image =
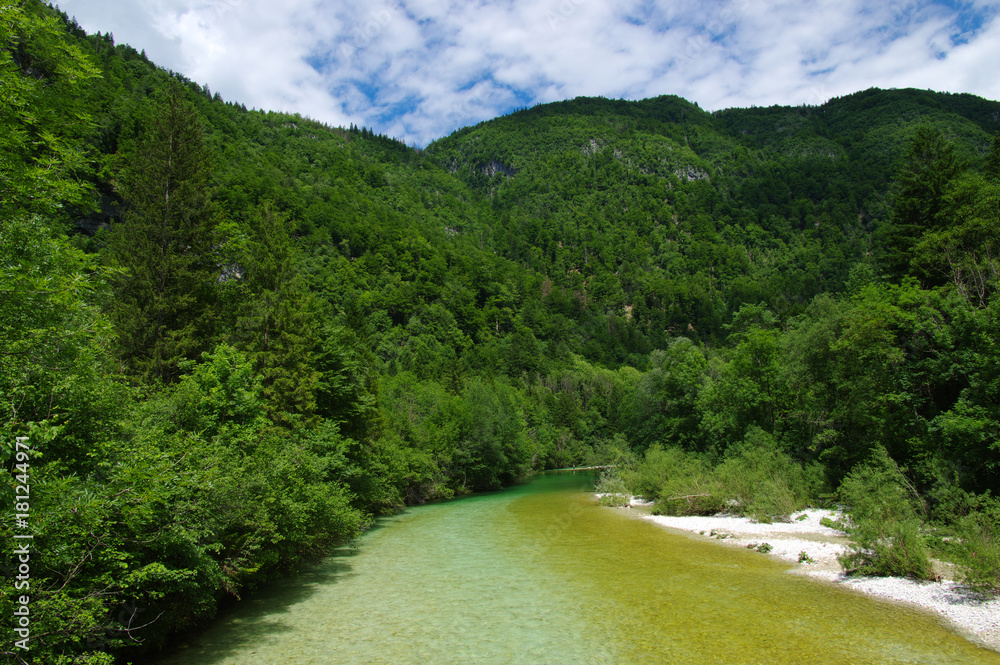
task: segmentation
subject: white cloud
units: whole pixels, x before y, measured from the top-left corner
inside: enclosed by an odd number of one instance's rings
[[[957,9],[927,0],[898,0],[875,4],[852,0],[719,0],[701,3],[577,0],[513,0],[473,3],[444,0],[378,0],[369,4],[332,0],[123,0],[114,4],[101,0],[62,0],[59,5],[90,31],[112,32],[159,63],[248,106],[298,112],[335,124],[362,124],[419,145],[519,106],[584,95],[633,98],[675,93],[711,109],[733,106],[812,103],[870,87],[916,87],[977,94],[1000,100],[1000,81],[993,71],[1000,60],[1000,0],[974,0]]]

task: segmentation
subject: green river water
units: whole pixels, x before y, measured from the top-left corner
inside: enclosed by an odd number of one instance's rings
[[[350,548],[343,548],[318,566],[254,594],[217,619],[207,631],[189,637],[160,665],[519,664],[801,664],[1000,663],[1000,654],[978,647],[947,630],[931,617],[787,573],[789,566],[757,554],[675,534],[650,523],[596,506],[589,492],[591,477],[583,475],[548,475],[511,490],[415,508],[381,522]]]

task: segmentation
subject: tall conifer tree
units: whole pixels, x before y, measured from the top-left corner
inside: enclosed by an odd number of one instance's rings
[[[116,281],[116,296],[112,309],[124,357],[134,374],[168,381],[178,376],[178,360],[193,358],[210,346],[212,304],[218,268],[212,249],[213,214],[208,194],[210,170],[209,154],[204,145],[200,122],[191,104],[185,100],[182,87],[175,80],[148,115],[145,131],[125,154],[126,161],[120,189],[126,204],[125,219],[110,230],[108,249],[113,264],[125,271]]]
[[[987,176],[995,180],[1000,181],[1000,133],[994,136],[990,153],[987,155],[985,172]]]
[[[287,217],[273,208],[271,202],[265,202],[253,211],[247,230],[245,250],[239,260],[243,273],[241,279],[243,290],[236,322],[236,332],[254,361],[256,370],[261,374],[263,391],[271,417],[278,421],[286,420],[290,413],[310,418],[316,409],[315,392],[321,375],[315,368],[314,351],[318,345],[309,293],[294,267],[292,242],[289,231]]]
[[[895,186],[895,200],[888,227],[883,236],[883,248],[881,260],[884,269],[889,276],[899,278],[910,273],[913,249],[920,241],[924,234],[944,224],[941,214],[944,194],[949,185],[959,172],[960,166],[952,148],[938,129],[928,126],[922,126],[916,131],[905,156],[903,164],[897,175]]]

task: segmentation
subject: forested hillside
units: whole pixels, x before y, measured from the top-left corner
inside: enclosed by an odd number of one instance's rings
[[[30,590],[8,568],[0,611],[12,617],[21,594],[30,593],[31,657],[49,663],[113,663],[139,659],[266,581],[292,572],[361,533],[376,517],[412,504],[508,485],[535,471],[578,464],[617,464],[619,480],[673,512],[739,511],[778,520],[800,505],[835,500],[856,505],[878,488],[896,512],[855,514],[855,527],[874,521],[889,529],[859,542],[904,544],[917,559],[928,551],[962,564],[966,582],[985,592],[1000,590],[1000,392],[1000,103],[971,96],[908,90],[871,90],[812,106],[706,112],[676,96],[633,102],[583,98],[527,109],[457,132],[420,151],[361,127],[333,128],[305,117],[249,110],[155,64],[109,35],[91,35],[38,1],[0,6],[0,456],[5,466],[3,539],[30,538]],[[861,550],[858,570],[928,575],[919,565],[901,566],[878,546]],[[13,627],[5,627],[3,653],[14,662],[28,662]]]

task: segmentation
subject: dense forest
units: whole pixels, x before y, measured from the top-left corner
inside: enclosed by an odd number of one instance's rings
[[[110,35],[91,35],[39,0],[0,6],[0,457],[8,473],[3,502],[5,551],[30,543],[30,563],[7,557],[0,614],[30,610],[31,652],[18,649],[16,624],[4,621],[2,653],[13,662],[96,664],[138,659],[268,580],[292,573],[362,533],[376,517],[410,505],[508,485],[542,469],[613,463],[602,483],[656,499],[658,511],[681,513],[744,512],[762,520],[781,519],[804,504],[845,504],[856,547],[844,567],[863,573],[930,576],[929,555],[957,562],[968,585],[986,593],[1000,591],[1000,103],[976,97],[914,90],[867,90],[816,106],[733,109],[711,113],[671,95],[637,102],[584,98],[526,109],[459,131],[420,150],[362,127],[330,127],[305,117],[248,109],[156,64]]]

